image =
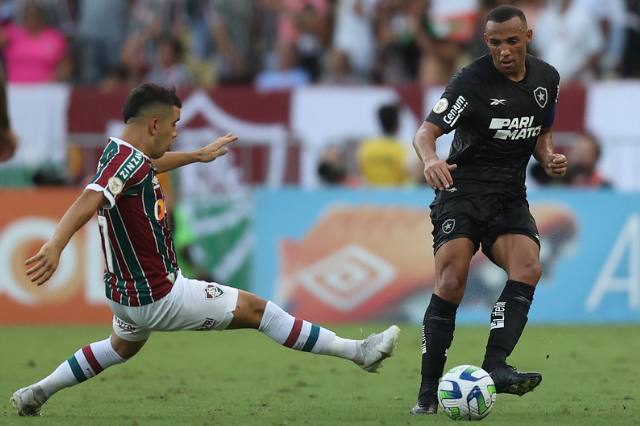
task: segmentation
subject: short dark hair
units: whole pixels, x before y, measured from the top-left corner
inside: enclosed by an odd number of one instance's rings
[[[175,91],[175,88],[170,89],[151,83],[145,83],[134,88],[128,96],[124,103],[122,112],[125,124],[131,119],[138,116],[147,108],[154,105],[176,106],[181,109],[182,103]]]
[[[387,134],[391,134],[396,132],[398,128],[399,122],[399,109],[398,105],[394,104],[390,104],[388,105],[384,105],[378,109],[378,115],[383,131]]]
[[[487,15],[485,22],[485,24],[491,21],[491,22],[502,23],[508,21],[514,17],[518,17],[522,22],[527,23],[526,17],[522,10],[514,6],[508,5],[501,5],[491,10]]]

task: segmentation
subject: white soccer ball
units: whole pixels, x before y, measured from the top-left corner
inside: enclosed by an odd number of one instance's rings
[[[480,420],[484,418],[491,412],[497,396],[494,382],[488,373],[480,367],[469,365],[461,365],[451,369],[442,376],[438,388],[438,399],[440,407],[449,417],[455,420]]]

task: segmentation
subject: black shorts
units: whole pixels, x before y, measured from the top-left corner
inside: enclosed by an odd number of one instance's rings
[[[491,249],[498,236],[505,234],[520,234],[528,236],[540,246],[537,226],[535,220],[531,214],[527,200],[523,198],[501,204],[487,198],[481,200],[474,197],[470,199],[464,199],[450,200],[445,203],[432,205],[430,214],[433,225],[433,240],[434,254],[446,242],[455,239],[464,237],[469,239],[474,243],[476,253],[482,244],[482,251],[491,261],[495,263],[491,255]]]

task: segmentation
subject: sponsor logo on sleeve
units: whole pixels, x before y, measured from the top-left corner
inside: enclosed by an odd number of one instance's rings
[[[453,126],[457,122],[465,108],[469,105],[467,101],[461,94],[456,100],[456,101],[444,118],[443,121],[450,126]]]
[[[113,176],[108,179],[108,185],[107,185],[109,190],[113,195],[117,195],[121,193],[123,189],[123,184],[122,180],[118,177],[117,176]]]
[[[437,114],[440,114],[447,110],[447,109],[449,105],[448,100],[445,98],[441,98],[435,105],[433,108],[433,112]]]

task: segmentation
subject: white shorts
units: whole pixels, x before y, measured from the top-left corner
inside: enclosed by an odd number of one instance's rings
[[[225,330],[233,318],[232,312],[236,309],[239,291],[235,288],[213,283],[185,278],[179,273],[170,293],[161,299],[148,305],[132,307],[124,305],[108,300],[113,314],[113,329],[116,335],[127,341],[142,341],[147,339],[153,331],[176,331],[191,330],[196,331]]]

